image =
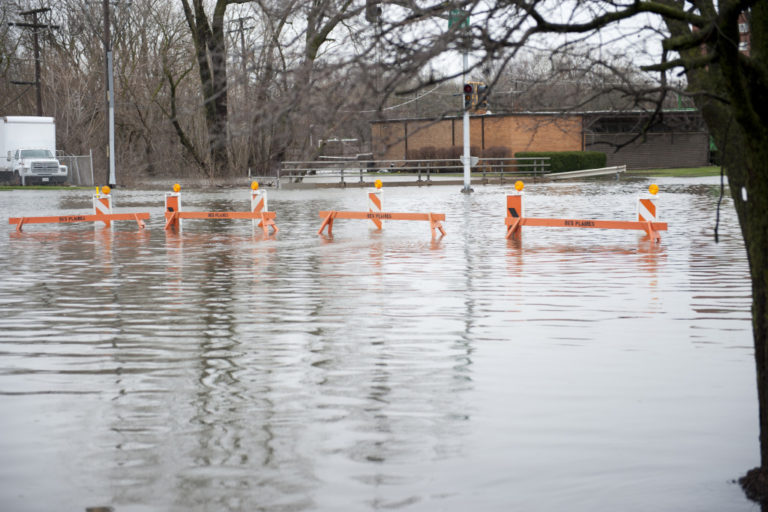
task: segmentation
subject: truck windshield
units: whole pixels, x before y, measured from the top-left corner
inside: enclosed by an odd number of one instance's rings
[[[46,149],[34,149],[30,150],[21,150],[21,158],[53,158],[51,151]]]

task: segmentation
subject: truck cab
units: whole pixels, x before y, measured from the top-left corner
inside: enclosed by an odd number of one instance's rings
[[[12,174],[12,181],[21,185],[28,185],[37,183],[44,184],[62,184],[67,181],[68,171],[67,167],[60,164],[51,150],[42,148],[34,149],[18,149],[14,151],[9,151],[7,157]]]

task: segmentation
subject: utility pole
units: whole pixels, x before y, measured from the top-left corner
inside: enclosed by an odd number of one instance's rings
[[[244,22],[253,18],[248,16],[231,20],[231,22],[235,22],[239,24],[239,28],[228,31],[229,33],[238,32],[239,34],[241,50],[241,63],[243,86],[245,93],[243,94],[247,94],[248,79],[247,74],[247,64],[245,40],[244,34],[245,30],[253,29],[253,26],[245,27]]]
[[[114,96],[113,67],[110,26],[109,9],[109,0],[103,0],[104,28],[104,47],[106,59],[106,92],[107,94],[106,103],[108,115],[108,140],[107,153],[109,165],[108,182],[109,187],[116,187],[114,144]]]
[[[243,75],[244,77],[247,71],[246,66],[246,54],[244,32],[246,29],[250,29],[255,27],[244,27],[244,22],[252,18],[250,17],[241,17],[230,21],[235,22],[239,24],[239,28],[228,31],[231,32],[239,32],[240,39],[241,53],[241,64]]]
[[[40,77],[41,73],[40,55],[39,34],[39,29],[45,29],[58,28],[58,25],[42,24],[38,23],[38,14],[50,11],[50,7],[37,9],[19,13],[25,16],[31,15],[33,18],[32,23],[9,23],[9,26],[16,26],[33,29],[34,47],[35,73],[37,116],[43,116],[42,104],[41,83]]]

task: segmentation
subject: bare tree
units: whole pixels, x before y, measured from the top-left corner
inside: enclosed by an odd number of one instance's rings
[[[229,164],[228,151],[228,108],[227,51],[225,41],[225,17],[227,9],[230,5],[246,3],[251,0],[216,0],[211,17],[206,12],[204,0],[181,0],[186,20],[192,37],[196,57],[208,133],[208,141],[212,167],[210,173],[212,177],[227,169]]]

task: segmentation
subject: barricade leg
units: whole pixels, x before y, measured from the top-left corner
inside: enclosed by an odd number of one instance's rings
[[[651,239],[652,241],[656,242],[660,241],[661,238],[659,232],[654,229],[653,225],[654,224],[650,221],[646,223],[645,230],[648,235]]]
[[[169,215],[166,212],[167,218],[167,219],[164,230],[168,230],[173,226],[179,226],[178,212],[174,212]]]
[[[181,220],[179,215],[178,215],[181,210],[181,201],[180,192],[177,191],[173,192],[166,192],[165,197],[165,213],[166,221],[165,230],[172,228],[180,232],[181,228]],[[176,184],[173,189],[181,189]]]
[[[439,230],[442,236],[447,235],[443,228],[442,223],[434,217],[431,211],[428,215],[431,230],[433,239],[436,235],[435,229]]]
[[[322,234],[323,230],[327,227],[329,236],[332,236],[333,218],[335,217],[336,211],[329,211],[327,216],[324,219],[319,230],[318,229],[318,234]]]
[[[273,233],[278,233],[279,229],[273,219],[268,216],[266,212],[261,212],[261,221],[259,224],[262,228],[265,237],[269,236],[269,227],[271,226],[273,229]]]
[[[511,222],[507,229],[506,239],[519,239],[521,224],[521,218],[515,218]]]

